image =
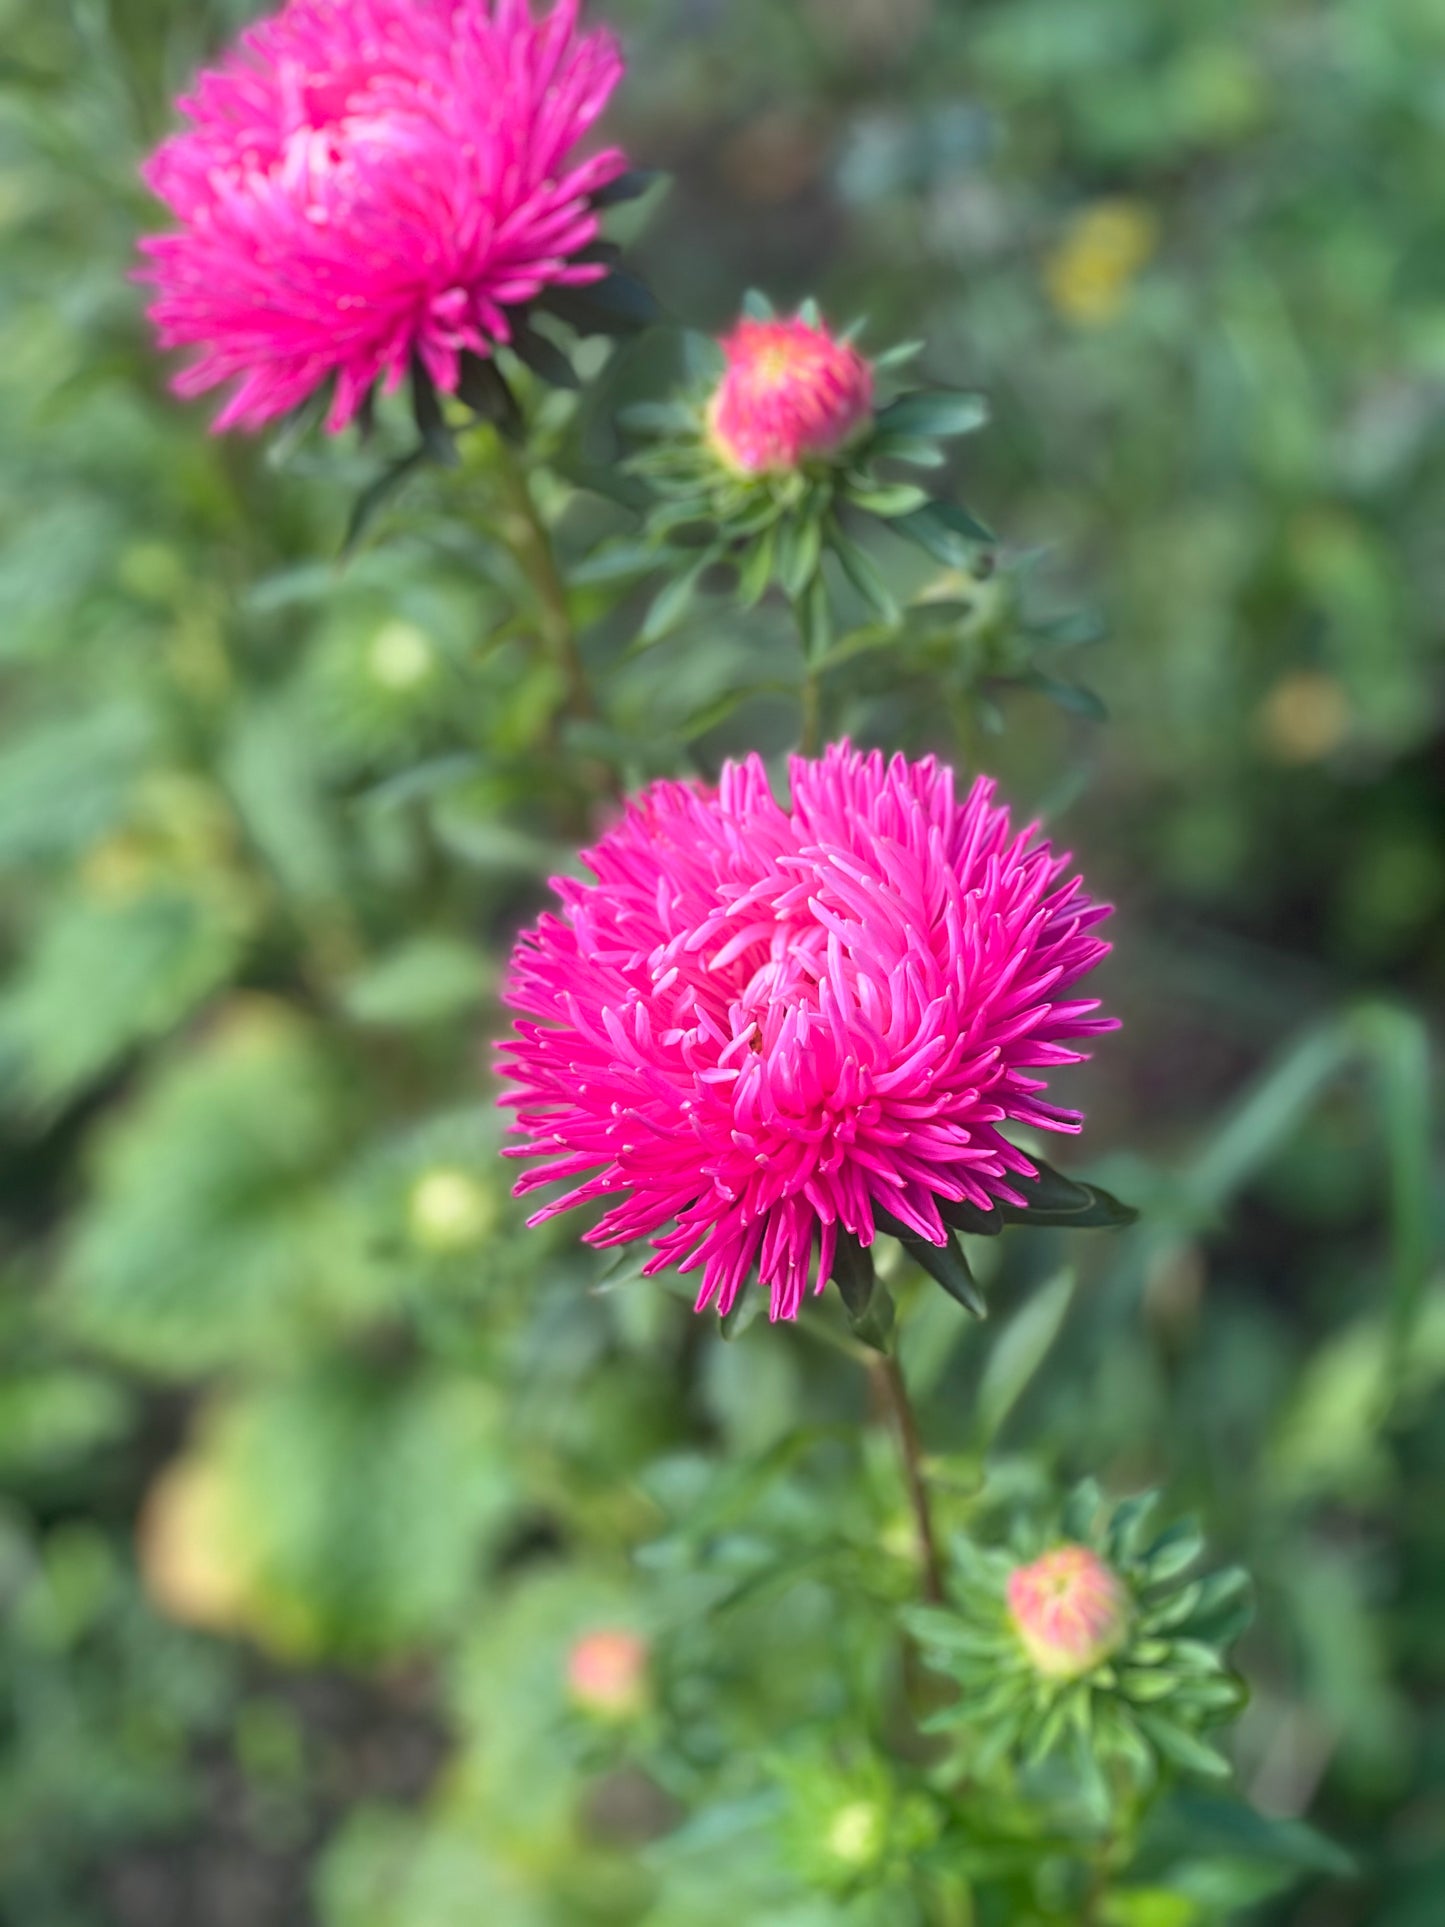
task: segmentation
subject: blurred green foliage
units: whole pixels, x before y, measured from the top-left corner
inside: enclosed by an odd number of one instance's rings
[[[222,1927],[237,1921],[378,1927],[1076,1920],[1070,1860],[1020,1866],[1004,1815],[947,1809],[897,1731],[905,1663],[891,1628],[919,1581],[900,1471],[829,1319],[723,1340],[664,1285],[602,1271],[562,1226],[525,1234],[506,1191],[483,1051],[508,942],[573,849],[604,759],[633,779],[795,733],[775,614],[700,610],[654,650],[628,650],[650,604],[622,561],[572,577],[585,660],[608,681],[606,714],[549,743],[559,676],[529,645],[543,615],[493,521],[490,442],[469,437],[461,477],[414,476],[343,570],[332,561],[376,457],[307,443],[282,463],[168,399],[127,273],[150,210],[133,174],[191,69],[251,11],[234,0],[0,0],[0,1793],[0,1916],[22,1927]],[[1075,1086],[1090,1112],[1089,1171],[1145,1209],[1133,1232],[972,1241],[998,1324],[980,1329],[902,1265],[902,1363],[922,1408],[945,1529],[992,1517],[1089,1471],[1117,1494],[1157,1482],[1257,1578],[1259,1616],[1238,1657],[1255,1695],[1234,1747],[1243,1801],[1179,1794],[1105,1918],[1121,1927],[1248,1919],[1312,1927],[1432,1927],[1445,1913],[1445,1439],[1441,1160],[1430,1134],[1429,1028],[1445,994],[1445,5],[1439,0],[991,0],[615,0],[633,69],[619,121],[635,157],[677,177],[636,258],[677,319],[721,328],[747,285],[869,319],[868,343],[923,337],[929,378],[990,397],[994,427],[964,445],[959,483],[1010,553],[970,631],[839,664],[823,690],[833,727],[993,767],[1020,803],[1047,808],[1121,907],[1107,993],[1128,1024]],[[1002,677],[983,702],[939,698],[1021,620],[1078,650],[1113,717],[1104,727]],[[645,1688],[621,1718],[577,1701],[568,1656],[599,1628],[646,1641]],[[552,485],[541,503],[568,567],[630,529],[623,508]],[[553,468],[614,464],[620,447],[558,399],[538,404]],[[646,336],[610,378],[618,395],[664,392],[672,371]],[[884,575],[911,590],[919,560],[879,547]]]

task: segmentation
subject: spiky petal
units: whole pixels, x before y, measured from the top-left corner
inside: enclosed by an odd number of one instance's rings
[[[597,881],[555,880],[562,909],[519,938],[505,995],[520,1017],[501,1049],[519,1156],[544,1160],[517,1184],[518,1194],[561,1180],[572,1186],[531,1221],[601,1200],[610,1207],[587,1239],[600,1247],[651,1239],[650,1271],[702,1269],[698,1307],[729,1308],[755,1265],[769,1290],[773,1318],[796,1317],[811,1273],[819,1291],[830,1277],[840,1226],[870,1245],[878,1206],[931,1242],[946,1241],[940,1201],[1021,1202],[1009,1181],[1036,1169],[999,1127],[1077,1131],[1082,1118],[1045,1102],[1043,1070],[1079,1059],[1078,1042],[1115,1027],[1094,1001],[1065,994],[1109,949],[1093,932],[1105,915],[1031,826],[1016,834],[984,778],[959,802],[949,768],[840,746],[791,764],[791,807],[776,802],[759,758],[725,766],[717,790],[666,780],[641,793],[585,860]]]
[[[549,287],[597,280],[606,269],[581,257],[599,232],[592,197],[626,169],[616,148],[578,159],[573,150],[599,117],[623,71],[618,48],[606,33],[578,33],[579,0],[561,0],[544,20],[534,19],[528,0],[297,0],[242,35],[237,49],[177,104],[193,125],[160,146],[143,175],[181,227],[141,243],[157,295],[150,312],[164,347],[196,351],[175,386],[189,396],[228,383],[232,387],[216,427],[256,426],[297,406],[334,377],[328,426],[345,427],[377,380],[395,388],[415,355],[441,390],[455,391],[465,350],[484,356],[511,337],[511,314]]]

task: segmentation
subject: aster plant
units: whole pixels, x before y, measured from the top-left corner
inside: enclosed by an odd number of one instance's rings
[[[955,1740],[959,1765],[972,1774],[1029,1770],[1063,1758],[1087,1801],[1106,1817],[1118,1807],[1137,1821],[1146,1802],[1172,1774],[1227,1781],[1231,1767],[1208,1736],[1240,1711],[1247,1692],[1228,1662],[1229,1649],[1250,1622],[1249,1578],[1239,1567],[1199,1573],[1205,1539],[1193,1521],[1153,1527],[1160,1495],[1152,1491],[1110,1506],[1092,1481],[1074,1490],[1050,1530],[1025,1514],[1013,1519],[1008,1543],[996,1546],[961,1533],[953,1549],[953,1581],[949,1609],[917,1608],[906,1616],[930,1665],[956,1684],[958,1694],[930,1722]]]
[[[461,469],[437,519],[465,517],[464,544],[490,599],[480,654],[512,650],[535,677],[490,765],[466,744],[392,777],[392,795],[430,800],[509,764],[528,769],[530,816],[510,827],[528,857],[582,848],[516,943],[500,999],[513,1014],[498,1046],[516,1186],[536,1230],[576,1212],[585,1242],[647,1277],[681,1280],[697,1320],[685,1345],[731,1339],[763,1308],[863,1366],[874,1410],[902,1448],[884,1480],[889,1499],[831,1538],[826,1516],[809,1494],[793,1510],[823,1520],[808,1561],[842,1573],[874,1649],[835,1740],[771,1755],[784,1855],[809,1888],[849,1900],[927,1894],[929,1921],[1005,1918],[973,1906],[1001,1855],[1046,1864],[1071,1847],[1060,1800],[1083,1802],[1091,1869],[1075,1911],[1008,1918],[1127,1919],[1102,1910],[1147,1811],[1179,1773],[1224,1776],[1209,1733],[1239,1709],[1225,1653],[1243,1623],[1241,1574],[1193,1577],[1201,1543],[1186,1529],[1151,1534],[1143,1501],[1107,1508],[1091,1486],[1043,1531],[1021,1503],[1005,1544],[977,1531],[922,1436],[897,1331],[914,1305],[953,1319],[991,1309],[978,1277],[1004,1231],[1125,1230],[1135,1212],[1097,1185],[1060,1172],[1040,1152],[1085,1124],[1050,1091],[1118,1023],[1095,990],[1109,911],[1035,821],[1017,817],[969,762],[959,710],[937,692],[986,705],[1002,680],[1097,715],[1089,695],[1053,674],[1048,653],[1089,638],[1088,623],[1026,612],[1023,567],[954,494],[948,466],[956,442],[985,420],[975,395],[927,385],[912,373],[922,344],[875,348],[810,304],[780,315],[759,295],[718,343],[680,333],[667,353],[638,356],[627,381],[648,394],[602,425],[612,459],[578,452],[610,410],[604,355],[576,352],[581,339],[650,325],[650,299],[620,266],[602,224],[647,182],[599,129],[623,61],[610,33],[582,24],[577,0],[293,0],[199,79],[145,178],[176,224],[143,244],[161,346],[187,355],[176,389],[222,391],[216,429],[386,427],[387,397],[405,386],[412,414],[407,446],[365,491],[350,526],[353,543],[399,482],[427,462]],[[665,1748],[681,1627],[697,1621],[696,1600],[736,1600],[726,1585],[668,1601],[727,1532],[682,1531],[650,1548],[660,1591],[634,1629],[629,1613],[582,1632],[568,1649],[557,1719],[582,1721],[578,1757],[633,1743]],[[789,620],[802,646],[795,679],[797,755],[694,752],[718,716],[735,717],[734,691],[668,733],[626,685],[643,653],[712,612],[765,636]],[[497,1235],[492,1189],[448,1158],[407,1193],[408,1235],[454,1268]],[[868,707],[865,667],[914,678],[937,754],[888,753]],[[425,636],[393,624],[372,667],[397,692],[429,685],[435,665]],[[687,1743],[657,1768],[685,1800],[700,1780]],[[748,1574],[745,1589],[787,1585],[789,1553]],[[861,717],[868,748],[833,730],[830,704]],[[769,1545],[766,1521],[749,1520],[742,1557]],[[683,393],[658,392],[679,359],[692,371]],[[986,1489],[995,1467],[982,1454],[968,1475]]]

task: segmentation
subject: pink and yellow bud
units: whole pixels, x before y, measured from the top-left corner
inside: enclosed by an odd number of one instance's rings
[[[1129,1596],[1121,1578],[1090,1549],[1072,1544],[1061,1546],[1011,1573],[1007,1586],[1008,1609],[1020,1642],[1033,1665],[1044,1678],[1062,1681],[1078,1678],[1116,1653],[1128,1634]]]
[[[624,1629],[603,1629],[585,1635],[573,1645],[568,1656],[566,1674],[570,1697],[579,1708],[602,1719],[626,1720],[644,1711],[648,1697],[648,1644],[640,1635]]]
[[[797,319],[765,321],[744,318],[722,344],[727,369],[710,403],[707,418],[709,442],[720,460],[733,471],[751,476],[795,470],[803,461],[833,457],[868,425],[874,412],[873,367],[850,342],[834,337],[825,327]]]

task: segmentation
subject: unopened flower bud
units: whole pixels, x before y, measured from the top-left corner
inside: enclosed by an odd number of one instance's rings
[[[709,443],[727,468],[750,476],[794,470],[805,460],[831,458],[872,420],[874,393],[873,367],[851,343],[835,337],[825,328],[798,318],[791,320],[743,320],[722,343],[727,369],[707,411]]]
[[[575,1705],[602,1719],[623,1720],[634,1717],[644,1709],[647,1701],[648,1644],[639,1634],[623,1629],[606,1629],[586,1634],[573,1645],[567,1659],[567,1686]]]
[[[1072,1544],[1058,1547],[1028,1565],[1014,1569],[1008,1580],[1007,1597],[1010,1615],[1024,1650],[1039,1673],[1049,1679],[1065,1681],[1080,1677],[1116,1652],[1128,1634],[1129,1596],[1119,1576],[1087,1547]]]

